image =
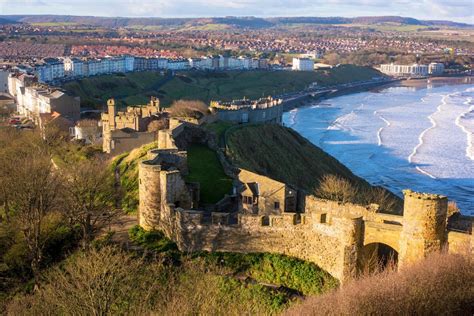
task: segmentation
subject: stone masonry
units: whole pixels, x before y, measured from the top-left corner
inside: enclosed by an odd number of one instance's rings
[[[149,160],[141,162],[139,166],[139,224],[147,230],[160,229],[184,251],[196,251],[200,250],[238,252],[270,252],[284,254],[313,262],[343,282],[357,275],[364,262],[364,248],[374,244],[382,244],[390,247],[398,253],[398,263],[401,268],[435,251],[466,252],[473,254],[474,239],[469,231],[453,231],[447,228],[447,198],[443,196],[413,192],[409,190],[404,191],[404,216],[379,213],[377,204],[365,206],[318,199],[313,196],[304,196],[304,206],[302,210],[288,212],[283,207],[275,212],[275,200],[268,204],[272,211],[265,210],[253,212],[243,211],[241,191],[234,189],[233,196],[227,197],[242,206],[229,211],[211,212],[198,208],[199,202],[196,198],[199,186],[185,182],[183,177],[187,172],[187,159],[186,152],[178,149],[173,140],[177,133],[169,130],[162,132],[159,149],[150,152]],[[245,171],[245,183],[252,183],[252,173]],[[253,181],[263,186],[266,182],[257,175]],[[178,123],[175,128],[184,129]]]

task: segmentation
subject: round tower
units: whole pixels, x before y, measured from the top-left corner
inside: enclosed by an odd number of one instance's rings
[[[138,221],[140,226],[147,230],[158,228],[160,218],[161,202],[160,177],[161,167],[162,166],[154,164],[150,161],[142,161],[139,165],[139,202]]]
[[[414,192],[410,190],[404,190],[404,203],[403,226],[400,239],[400,251],[399,262],[400,266],[424,257],[431,252],[438,251],[444,246],[446,239],[447,205],[448,203],[447,197],[440,195]]]

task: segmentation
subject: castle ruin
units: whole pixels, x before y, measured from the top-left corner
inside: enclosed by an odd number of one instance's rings
[[[196,128],[175,121],[170,123],[170,129],[159,132],[158,148],[149,152],[148,159],[139,164],[139,225],[148,230],[156,229],[162,231],[184,251],[267,252],[284,254],[313,262],[343,282],[357,275],[363,266],[369,252],[378,252],[385,247],[391,249],[395,255],[401,268],[435,251],[466,252],[473,253],[474,239],[471,233],[472,221],[469,229],[459,230],[448,227],[447,198],[439,195],[419,193],[408,190],[404,191],[404,216],[379,213],[377,205],[365,206],[320,199],[310,195],[302,195],[294,188],[264,176],[230,166],[228,162],[222,161],[227,173],[234,173],[235,181],[238,185],[210,210],[199,208],[199,184],[186,182],[183,176],[187,174],[187,152],[178,145],[185,139],[192,140]],[[213,147],[212,138],[205,138],[209,147]],[[226,160],[221,153],[220,158]]]
[[[102,113],[101,117],[103,132],[103,151],[109,153],[118,154],[151,142],[155,141],[156,137],[156,132],[148,131],[147,129],[148,125],[161,111],[159,99],[152,97],[148,105],[140,106],[129,106],[123,111],[117,111],[116,105],[114,99],[109,99],[107,102],[108,113]]]

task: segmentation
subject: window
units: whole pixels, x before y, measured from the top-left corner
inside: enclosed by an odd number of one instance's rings
[[[320,223],[326,223],[326,215],[328,214],[325,213],[323,214],[321,214],[320,221]]]
[[[280,203],[278,202],[274,202],[274,209],[279,209],[280,207]]]
[[[246,204],[253,204],[253,198],[248,196],[243,196],[242,199],[243,199],[243,203]]]

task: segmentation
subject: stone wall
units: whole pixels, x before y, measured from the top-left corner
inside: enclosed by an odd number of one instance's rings
[[[207,224],[203,223],[202,213],[182,210],[178,210],[176,214],[177,224],[175,228],[173,239],[179,242],[179,248],[185,251],[195,251],[200,250],[238,252],[267,252],[280,253],[313,262],[339,279],[345,280],[355,275],[358,258],[362,244],[362,219],[341,217],[334,220],[332,224],[313,223],[309,217],[301,221],[296,219],[297,214],[291,213],[280,215],[270,215],[269,225],[264,225],[263,217],[258,215],[240,215],[238,225]]]
[[[269,252],[284,254],[313,262],[343,282],[357,275],[364,258],[364,245],[386,244],[398,252],[399,266],[403,267],[435,251],[446,249],[453,252],[473,251],[474,239],[470,233],[450,231],[447,227],[447,198],[443,196],[405,191],[404,216],[381,214],[377,205],[365,206],[319,199],[313,196],[305,196],[303,213],[293,213],[281,212],[277,214],[265,212],[253,215],[235,212],[235,208],[224,209],[227,201],[218,208],[220,212],[209,213],[205,210],[192,210],[194,190],[199,189],[199,185],[185,183],[183,176],[186,172],[186,153],[175,148],[150,151],[148,160],[139,164],[139,224],[146,229],[156,229],[164,231],[167,236],[176,242],[182,251],[192,251]],[[279,188],[282,183],[249,172],[241,172],[240,178],[245,182],[268,180],[270,189],[274,186]],[[195,136],[195,130],[185,128],[179,134],[182,142],[187,142]],[[204,139],[212,145],[212,138],[206,136]],[[237,216],[237,222],[230,221]]]

